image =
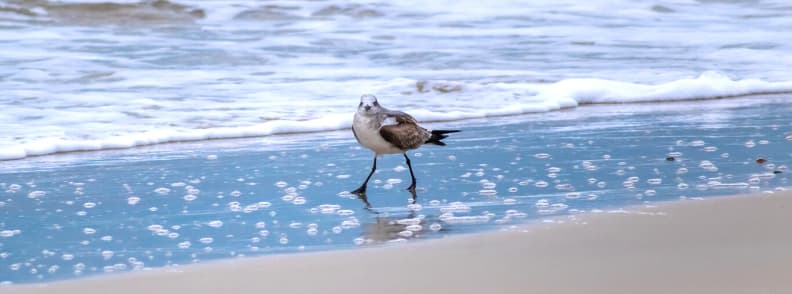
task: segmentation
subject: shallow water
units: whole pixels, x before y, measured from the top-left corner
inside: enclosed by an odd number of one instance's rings
[[[432,126],[465,130],[447,139],[448,147],[425,147],[410,153],[418,180],[417,203],[410,205],[409,174],[400,156],[383,157],[367,191],[371,208],[346,191],[356,188],[368,173],[372,153],[359,147],[349,131],[161,145],[112,151],[59,154],[4,162],[0,170],[0,283],[41,282],[234,257],[335,249],[429,238],[508,227],[553,216],[582,213],[619,212],[624,207],[660,201],[775,190],[790,186],[788,167],[792,161],[792,106],[784,95],[743,98],[675,103],[585,106],[565,111],[496,119],[447,122]]]
[[[386,106],[409,111],[422,120],[450,120],[547,111],[589,103],[712,98],[757,93],[792,91],[792,44],[792,6],[786,1],[692,1],[688,0],[640,1],[476,1],[282,1],[276,2],[175,0],[171,1],[9,0],[0,2],[0,102],[4,107],[0,117],[0,160],[71,151],[112,149],[179,141],[258,136],[282,133],[336,130],[349,127],[349,117],[362,93],[377,94]]]

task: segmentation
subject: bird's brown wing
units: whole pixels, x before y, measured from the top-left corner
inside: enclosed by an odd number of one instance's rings
[[[425,129],[417,125],[417,121],[411,116],[403,112],[397,111],[389,111],[386,113],[387,117],[392,117],[396,120],[397,124],[391,125],[385,125],[380,128],[380,135],[387,141],[400,149],[405,150],[415,149],[424,144],[430,135]]]
[[[402,123],[418,125],[418,121],[410,115],[401,111],[395,111],[389,110],[385,112],[386,117],[391,117],[395,119],[397,123],[401,124]]]
[[[380,128],[380,135],[387,141],[402,150],[408,150],[417,148],[423,144],[426,141],[425,130],[413,124],[398,124],[394,125],[388,125]]]

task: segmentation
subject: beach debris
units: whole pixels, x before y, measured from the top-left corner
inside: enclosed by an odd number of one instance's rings
[[[680,152],[674,151],[676,152],[671,152],[667,154],[666,161],[675,161],[677,158],[678,157],[682,156],[682,153]]]

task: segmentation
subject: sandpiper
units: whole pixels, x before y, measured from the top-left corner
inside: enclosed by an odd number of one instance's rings
[[[366,179],[360,187],[350,193],[365,195],[367,184],[376,169],[377,158],[386,154],[403,154],[411,176],[411,185],[406,189],[415,195],[416,179],[413,172],[410,159],[405,152],[418,148],[425,144],[432,144],[442,146],[447,145],[440,140],[447,137],[447,133],[459,132],[459,130],[428,130],[418,125],[417,120],[408,114],[400,111],[388,110],[380,105],[375,96],[369,94],[361,96],[359,105],[354,117],[352,129],[356,139],[360,144],[374,152],[374,158],[371,170]]]

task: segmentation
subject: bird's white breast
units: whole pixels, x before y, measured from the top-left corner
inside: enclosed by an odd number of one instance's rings
[[[355,133],[360,144],[376,153],[378,155],[405,153],[401,149],[397,148],[382,137],[379,132],[379,123],[373,121],[377,117],[368,117],[363,115],[355,114],[353,125]]]

